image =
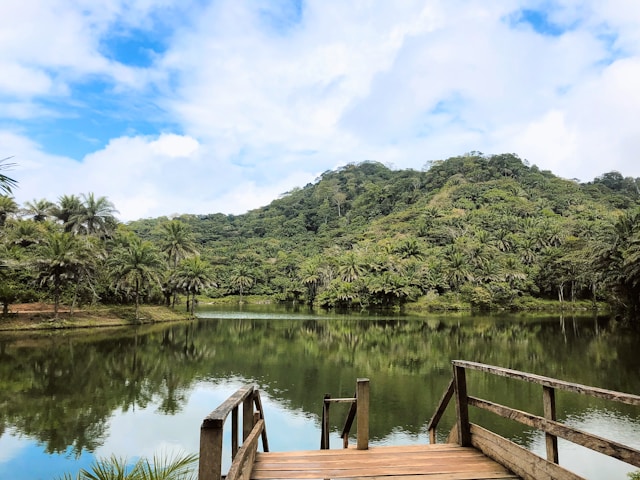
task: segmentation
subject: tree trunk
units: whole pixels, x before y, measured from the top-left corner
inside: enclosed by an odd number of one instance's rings
[[[135,284],[135,318],[137,324],[139,321],[139,281],[140,280],[136,279]]]

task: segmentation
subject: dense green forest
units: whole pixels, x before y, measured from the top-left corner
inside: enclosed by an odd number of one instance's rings
[[[512,154],[486,155],[476,152],[430,163],[422,170],[393,170],[375,161],[352,164],[322,174],[315,182],[286,193],[267,206],[239,215],[184,215],[117,223],[115,207],[105,197],[65,195],[54,202],[42,198],[19,207],[7,191],[0,199],[0,300],[7,309],[12,302],[42,300],[71,305],[93,303],[173,303],[186,295],[187,308],[193,308],[196,295],[218,298],[232,296],[241,302],[248,295],[266,297],[276,301],[294,301],[326,308],[499,309],[530,309],[553,305],[568,308],[607,304],[635,315],[640,307],[640,178],[625,177],[617,172],[608,172],[587,183],[563,179],[528,164]]]

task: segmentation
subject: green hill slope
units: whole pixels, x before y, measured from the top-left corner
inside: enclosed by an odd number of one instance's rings
[[[535,304],[531,299],[558,299],[565,303],[580,300],[637,303],[640,268],[633,260],[636,254],[640,260],[640,238],[635,221],[640,200],[639,181],[612,171],[588,183],[566,180],[527,164],[512,154],[486,156],[476,153],[430,163],[426,171],[392,170],[377,162],[363,162],[323,173],[314,183],[286,193],[269,205],[241,215],[182,215],[178,219],[190,226],[204,258],[215,266],[218,287],[209,292],[215,296],[242,293],[270,295],[279,300],[297,300],[329,307],[395,307],[418,301],[434,306],[471,305],[477,308],[526,308]],[[158,227],[166,218],[133,221],[128,226],[145,239],[160,240]]]

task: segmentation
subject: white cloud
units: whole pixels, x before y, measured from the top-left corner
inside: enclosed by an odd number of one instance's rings
[[[375,160],[402,168],[422,168],[426,161],[478,150],[488,153],[514,152],[543,168],[565,177],[586,180],[615,168],[626,175],[640,176],[640,165],[635,158],[640,142],[640,9],[623,0],[605,3],[588,0],[545,2],[509,0],[505,2],[422,0],[388,3],[306,1],[300,19],[266,2],[248,3],[229,1],[181,3],[176,1],[96,2],[85,0],[43,2],[29,0],[0,4],[0,64],[12,75],[0,80],[0,100],[6,108],[3,113],[7,155],[14,154],[19,164],[20,198],[52,198],[79,191],[107,195],[117,205],[123,219],[177,213],[238,213],[267,203],[282,193],[313,180],[321,172],[352,161]],[[153,132],[149,135],[115,133],[101,148],[80,159],[51,154],[32,137],[23,119],[47,118],[55,126],[56,110],[39,99],[77,94],[76,86],[97,78],[111,79],[113,97],[143,94],[139,104],[159,107],[172,124],[122,130]],[[168,48],[147,67],[130,67],[103,56],[101,40],[132,28],[152,30],[156,23],[169,27],[161,42]],[[521,8],[548,8],[549,19],[566,28],[562,35],[539,35],[528,25],[513,25],[511,20]],[[28,18],[33,26],[28,32],[17,27]],[[130,111],[124,113],[138,123],[146,121]]]

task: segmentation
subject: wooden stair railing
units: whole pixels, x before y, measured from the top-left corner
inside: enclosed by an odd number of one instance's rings
[[[330,449],[329,434],[330,429],[329,420],[329,411],[331,403],[351,403],[341,435],[343,442],[343,448],[348,448],[348,442],[350,430],[357,415],[357,450],[367,450],[369,439],[369,400],[370,396],[369,387],[369,379],[363,378],[357,379],[356,392],[354,397],[342,398],[331,398],[330,393],[324,396],[323,403],[321,429],[321,440],[320,449]]]
[[[557,438],[559,437],[635,466],[640,468],[640,451],[612,440],[606,439],[558,422],[556,417],[555,390],[561,390],[640,407],[640,396],[572,383],[529,373],[467,361],[453,360],[453,377],[427,426],[431,443],[435,443],[437,426],[453,395],[456,400],[456,424],[454,433],[460,446],[473,446],[525,479],[581,479],[577,475],[559,466],[559,459]],[[474,370],[494,375],[541,385],[542,389],[543,417],[469,395],[467,391],[466,370]],[[509,419],[544,432],[547,458],[544,459],[498,435],[469,421],[469,406],[492,412],[501,417]]]
[[[219,406],[204,419],[201,426],[198,480],[222,480],[223,428],[230,412],[231,414],[231,449],[232,463],[226,478],[228,480],[248,480],[258,446],[258,439],[262,440],[263,451],[268,453],[269,449],[264,418],[264,414],[259,391],[251,384],[240,389]],[[242,445],[239,445],[239,408],[242,404]]]

